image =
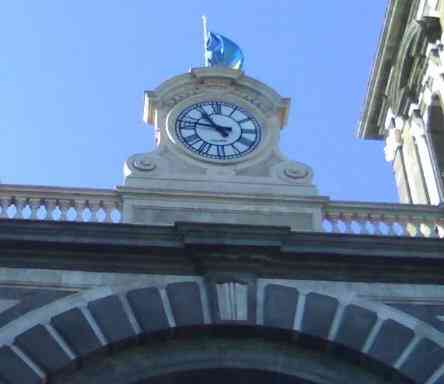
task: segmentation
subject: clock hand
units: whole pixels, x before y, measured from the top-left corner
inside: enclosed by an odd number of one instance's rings
[[[217,128],[218,128],[229,131],[232,131],[232,128],[230,127],[222,126],[215,124],[208,124],[199,122],[195,124],[198,125],[206,127]]]
[[[216,124],[206,111],[202,109],[200,112],[201,112],[203,118],[210,122],[214,127],[223,137],[227,137],[228,135],[228,133],[226,131],[228,127],[223,127]],[[231,127],[229,130],[231,131]]]
[[[232,130],[232,128],[230,127],[219,126],[219,125],[213,123],[211,124],[200,123],[200,122],[195,125],[205,126],[203,127],[209,127],[213,128],[218,132],[224,137],[227,137],[229,134],[226,132]],[[209,120],[210,122],[210,119],[206,119]]]
[[[211,124],[216,125],[212,119],[205,110],[202,109],[201,113],[203,118],[204,118],[211,123]]]

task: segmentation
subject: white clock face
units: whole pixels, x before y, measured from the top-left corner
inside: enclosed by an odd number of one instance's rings
[[[251,114],[235,104],[219,101],[205,101],[188,107],[179,114],[175,123],[175,128],[177,136],[183,145],[189,150],[204,158],[222,160],[230,160],[240,158],[254,151],[260,142],[262,134],[262,129],[259,123]]]

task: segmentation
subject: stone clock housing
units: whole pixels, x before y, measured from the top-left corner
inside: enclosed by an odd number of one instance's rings
[[[320,227],[320,212],[319,197],[314,204],[312,197],[317,196],[317,189],[312,183],[312,171],[308,166],[286,159],[279,149],[280,132],[287,122],[290,100],[282,97],[266,85],[236,70],[212,67],[195,69],[166,81],[156,89],[145,93],[144,122],[154,126],[156,146],[155,151],[131,156],[125,164],[125,185],[119,189],[125,196],[124,216],[135,222],[145,223],[155,221],[162,225],[170,225],[177,220],[200,222],[210,222],[214,221],[237,224],[267,224],[286,225],[299,230],[312,230]],[[141,192],[152,191],[142,198]],[[295,201],[302,202],[296,209]],[[162,199],[155,197],[162,192]]]

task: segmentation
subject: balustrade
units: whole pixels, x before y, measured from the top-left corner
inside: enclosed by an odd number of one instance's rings
[[[116,191],[110,190],[71,188],[29,186],[4,185],[0,185],[0,218],[7,219],[18,219],[64,221],[91,222],[118,223],[122,221],[120,196]]]
[[[424,237],[444,237],[444,209],[439,207],[433,206],[400,204],[343,202],[330,202],[323,208],[323,227],[324,231],[333,233],[356,234],[383,236]]]
[[[116,223],[122,223],[122,207],[121,198],[118,192],[113,190],[10,185],[0,184],[0,219],[16,219],[62,221]],[[329,201],[322,204],[322,225],[325,232],[358,235],[413,237],[427,237],[444,238],[444,208],[433,206],[400,204],[353,202]]]

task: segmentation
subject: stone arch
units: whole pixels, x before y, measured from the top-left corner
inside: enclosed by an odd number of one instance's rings
[[[0,381],[13,384],[41,383],[50,382],[58,373],[78,368],[82,363],[103,352],[113,352],[140,339],[155,335],[170,335],[174,330],[201,329],[234,326],[246,329],[266,329],[278,332],[286,332],[287,338],[301,337],[328,345],[339,347],[399,372],[400,376],[417,383],[440,383],[444,359],[444,335],[433,328],[406,314],[381,304],[350,297],[335,297],[316,290],[304,291],[288,282],[261,279],[253,282],[222,280],[215,284],[200,278],[190,277],[163,284],[118,289],[102,288],[63,299],[31,312],[4,327],[0,333],[0,362]]]
[[[421,83],[427,67],[427,61],[426,52],[428,43],[436,39],[438,35],[434,28],[429,27],[425,24],[414,20],[407,27],[402,40],[392,71],[392,76],[388,93],[391,107],[395,114],[406,116],[411,102],[416,103],[420,93]]]

